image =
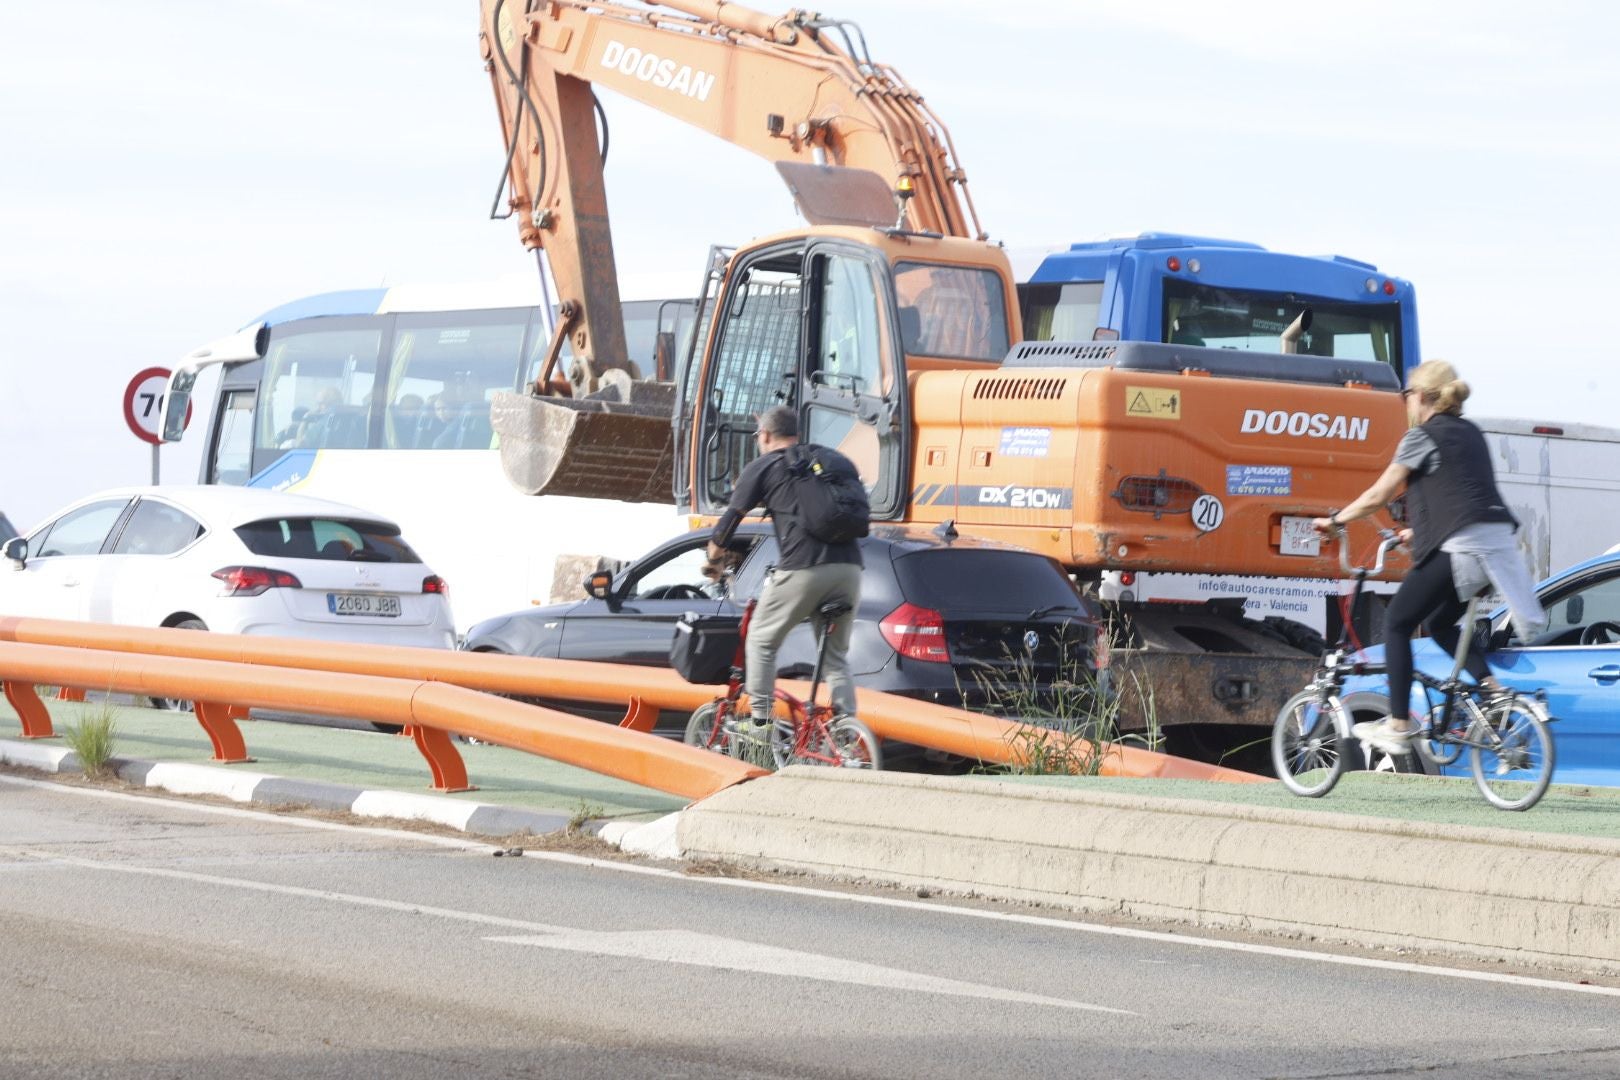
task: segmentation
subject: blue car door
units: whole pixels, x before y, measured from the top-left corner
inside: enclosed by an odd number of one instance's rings
[[[1555,782],[1570,784],[1620,785],[1620,563],[1611,562],[1554,582],[1542,589],[1542,599],[1550,620],[1547,628],[1526,646],[1515,645],[1491,654],[1491,662],[1501,678],[1521,691],[1543,690],[1552,717],[1556,756]]]

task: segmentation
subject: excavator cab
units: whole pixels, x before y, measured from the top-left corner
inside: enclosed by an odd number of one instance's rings
[[[733,254],[710,328],[707,349],[690,398],[692,484],[688,496],[693,513],[715,516],[725,507],[738,475],[756,453],[756,415],[772,405],[786,405],[798,412],[803,439],[839,450],[857,465],[869,491],[874,519],[903,517],[907,500],[912,453],[907,352],[933,354],[917,361],[923,366],[999,363],[1008,347],[1008,275],[1003,266],[983,264],[993,250],[980,243],[861,228],[820,227],[801,234],[767,240]]]

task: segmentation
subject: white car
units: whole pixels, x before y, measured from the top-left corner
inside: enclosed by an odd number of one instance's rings
[[[424,565],[391,522],[353,506],[265,490],[223,486],[164,486],[109,490],[74,503],[27,534],[4,543],[0,571],[0,614],[159,627],[187,627],[222,632],[453,649],[456,637],[445,582]]]

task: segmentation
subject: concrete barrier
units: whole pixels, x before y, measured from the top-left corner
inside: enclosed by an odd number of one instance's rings
[[[793,768],[765,780],[727,789],[682,812],[676,841],[686,856],[811,871],[819,874],[1046,904],[1078,911],[1165,919],[1207,928],[1243,929],[1374,947],[1411,947],[1450,955],[1600,973],[1620,971],[1620,841],[1559,836],[1093,792],[986,780]]]

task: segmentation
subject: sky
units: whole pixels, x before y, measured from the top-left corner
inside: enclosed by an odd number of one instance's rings
[[[1011,248],[1046,247],[1154,229],[1230,238],[1297,253],[1351,255],[1416,283],[1424,356],[1449,358],[1474,387],[1470,413],[1620,426],[1605,338],[1620,256],[1620,7],[1606,2],[1150,0],[995,3],[965,0],[864,0],[823,9],[859,22],[876,58],[899,69],[949,127],[984,226]],[[71,5],[0,5],[0,509],[21,527],[98,488],[147,481],[151,454],[123,425],[122,388],[140,368],[165,365],[280,303],[317,292],[408,283],[485,280],[535,272],[510,223],[487,220],[504,152],[477,46],[477,0],[263,0],[251,5],[202,0],[84,1]],[[769,164],[635,104],[603,94],[613,137],[607,175],[618,259],[628,296],[694,293],[710,243],[737,243],[797,224],[792,204]],[[166,448],[164,481],[191,480],[192,464]]]

